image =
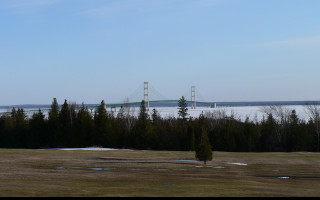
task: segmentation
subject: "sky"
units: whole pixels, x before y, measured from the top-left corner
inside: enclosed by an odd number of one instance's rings
[[[140,92],[143,100],[143,82],[148,81],[152,87],[154,93],[160,94],[167,99],[178,99],[191,94],[191,86],[196,86],[197,95],[201,100],[213,102],[232,101],[289,101],[320,100],[319,88],[320,84],[320,1],[315,0],[134,0],[0,0],[0,105],[39,104],[51,104],[54,97],[62,104],[65,99],[77,103],[98,104],[103,100],[107,103],[123,102],[127,97],[135,96]]]

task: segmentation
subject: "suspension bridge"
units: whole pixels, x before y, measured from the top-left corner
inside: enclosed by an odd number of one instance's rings
[[[148,110],[152,107],[156,107],[160,106],[162,107],[166,106],[170,107],[174,106],[178,106],[179,99],[169,99],[160,93],[148,82],[144,82],[141,86],[136,89],[133,93],[120,103],[107,103],[105,107],[113,109],[128,105],[133,106],[139,106],[143,99]],[[191,90],[184,93],[181,97],[184,96],[188,105],[192,109],[196,109],[197,106],[202,107],[214,107],[217,105],[213,102],[205,101],[200,92],[196,90],[196,86],[191,86]],[[94,109],[97,106],[89,106],[88,108]]]
[[[141,105],[142,100],[144,100],[147,110],[150,110],[150,107],[177,107],[178,105],[179,99],[169,99],[164,96],[159,92],[148,82],[143,82],[143,84],[138,87],[132,94],[125,98],[122,102],[114,103],[106,103],[106,108],[112,111],[116,111],[118,108],[126,106],[137,107]],[[216,107],[216,103],[205,101],[198,89],[197,91],[195,86],[191,86],[190,88],[183,93],[181,97],[184,96],[187,104],[191,109],[195,109],[198,107]],[[11,106],[17,108],[24,108],[24,112],[28,115],[31,115],[39,111],[39,108],[34,107],[33,109],[31,108],[26,109],[22,106]],[[92,112],[100,105],[96,104],[92,104],[88,105],[84,105]],[[0,111],[0,115],[7,115],[12,112],[8,110],[4,112]],[[50,111],[49,105],[45,108],[41,108],[41,111],[46,112]]]

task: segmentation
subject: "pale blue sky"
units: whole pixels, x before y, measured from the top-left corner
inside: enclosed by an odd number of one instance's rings
[[[319,88],[320,84],[320,0],[314,0],[0,0],[0,105],[33,104],[50,104],[55,96],[60,104],[65,99],[82,103],[121,102],[147,80],[160,93],[169,99],[177,99],[189,92],[192,85],[196,86],[205,101],[233,101],[320,100]]]

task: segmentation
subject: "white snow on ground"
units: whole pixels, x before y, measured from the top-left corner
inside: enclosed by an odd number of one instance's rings
[[[174,161],[183,162],[199,162],[196,160],[176,160]]]
[[[119,149],[109,148],[93,147],[87,147],[85,148],[57,148],[57,150],[72,151],[76,150],[87,151],[107,151],[122,150],[130,150],[128,149]]]
[[[67,151],[74,150],[82,150],[97,151],[106,151],[115,150],[119,150],[117,149],[106,148],[92,147],[89,147],[85,148],[61,148],[57,150],[63,150]]]
[[[245,163],[226,163],[229,164],[242,166],[247,166],[247,164]]]

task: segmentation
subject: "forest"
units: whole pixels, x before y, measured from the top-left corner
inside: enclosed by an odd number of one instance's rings
[[[128,105],[121,107],[117,115],[106,110],[105,101],[101,102],[98,108],[92,114],[83,103],[78,109],[76,104],[65,102],[59,107],[57,100],[54,98],[47,118],[40,109],[28,118],[23,109],[12,108],[11,114],[0,116],[0,148],[25,148],[36,149],[40,148],[89,147],[95,146],[100,147],[127,149],[152,150],[194,151],[203,133],[209,140],[212,151],[243,152],[294,152],[298,151],[319,152],[319,144],[320,121],[318,112],[306,122],[298,118],[294,109],[287,113],[280,107],[271,107],[266,117],[260,121],[240,120],[221,111],[203,113],[197,118],[188,117],[188,109],[182,97],[179,102],[179,117],[161,117],[157,110],[153,108],[151,116],[147,112],[144,101],[141,102],[138,116],[133,115],[132,108]],[[310,112],[314,108],[310,105]]]

